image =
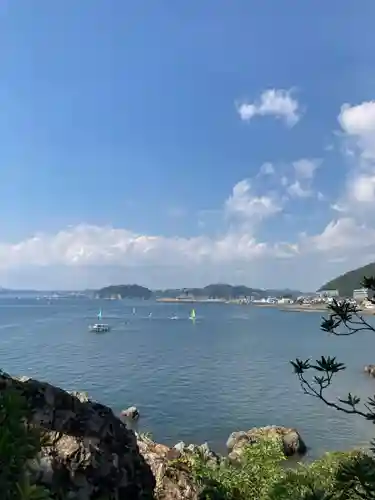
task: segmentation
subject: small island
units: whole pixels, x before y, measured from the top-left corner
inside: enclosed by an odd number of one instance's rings
[[[95,294],[95,298],[108,299],[150,299],[152,295],[151,290],[145,287],[135,284],[130,285],[113,285],[105,287],[99,290]]]

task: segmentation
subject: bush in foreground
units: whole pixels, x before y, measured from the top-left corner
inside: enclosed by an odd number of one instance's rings
[[[49,494],[43,487],[32,484],[31,475],[29,471],[29,464],[34,460],[36,460],[43,440],[41,435],[38,430],[32,427],[27,420],[29,410],[25,399],[18,391],[6,388],[0,391],[0,496],[1,500],[49,500]]]
[[[241,464],[235,466],[227,461],[217,466],[211,464],[204,461],[203,457],[196,455],[189,460],[191,469],[201,489],[200,500],[344,500],[371,499],[375,498],[375,462],[372,457],[357,451],[326,454],[324,457],[310,464],[298,464],[292,469],[285,466],[285,458],[280,444],[275,441],[261,441],[246,448]]]

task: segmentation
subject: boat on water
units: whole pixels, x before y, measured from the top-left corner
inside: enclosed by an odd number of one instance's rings
[[[98,323],[97,324],[91,325],[90,324],[89,329],[91,332],[102,333],[110,331],[110,327],[108,324]]]
[[[102,322],[91,325],[90,324],[89,329],[91,332],[102,333],[110,331],[110,327],[108,324],[102,323],[100,323]],[[98,314],[97,317],[100,322],[102,320],[102,310],[100,309]]]

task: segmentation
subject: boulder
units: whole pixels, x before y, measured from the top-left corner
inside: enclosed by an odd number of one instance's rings
[[[66,498],[73,500],[92,500],[100,498],[123,500],[152,500],[155,481],[151,469],[139,451],[135,435],[117,418],[109,408],[96,402],[90,401],[86,394],[80,393],[71,394],[50,384],[27,378],[16,379],[1,371],[0,376],[0,391],[13,389],[21,393],[27,401],[31,410],[29,419],[31,424],[41,429],[45,437],[39,458],[30,464],[34,481],[38,484],[42,484],[52,491],[58,491]]]
[[[369,374],[370,376],[375,377],[375,365],[371,364],[370,365],[366,365],[364,368],[364,372]]]
[[[198,500],[199,496],[199,488],[194,479],[187,463],[183,461],[184,453],[181,449],[181,445],[176,448],[170,448],[167,446],[155,443],[152,439],[142,434],[137,434],[138,448],[151,468],[156,481],[155,496],[157,500]]]
[[[140,416],[138,409],[134,406],[132,406],[126,409],[121,412],[121,416],[122,416],[134,421],[137,420]]]
[[[238,461],[242,454],[244,447],[256,442],[260,439],[278,439],[282,445],[285,456],[289,457],[295,455],[302,455],[306,453],[307,449],[305,444],[297,430],[295,429],[278,426],[267,426],[265,427],[253,428],[246,432],[242,431],[238,432],[234,432],[228,437],[227,446],[229,453],[228,458],[233,462]]]

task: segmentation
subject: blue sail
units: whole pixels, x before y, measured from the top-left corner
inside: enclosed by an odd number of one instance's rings
[[[102,319],[102,311],[100,308],[98,315],[97,314],[98,320],[100,320]]]

